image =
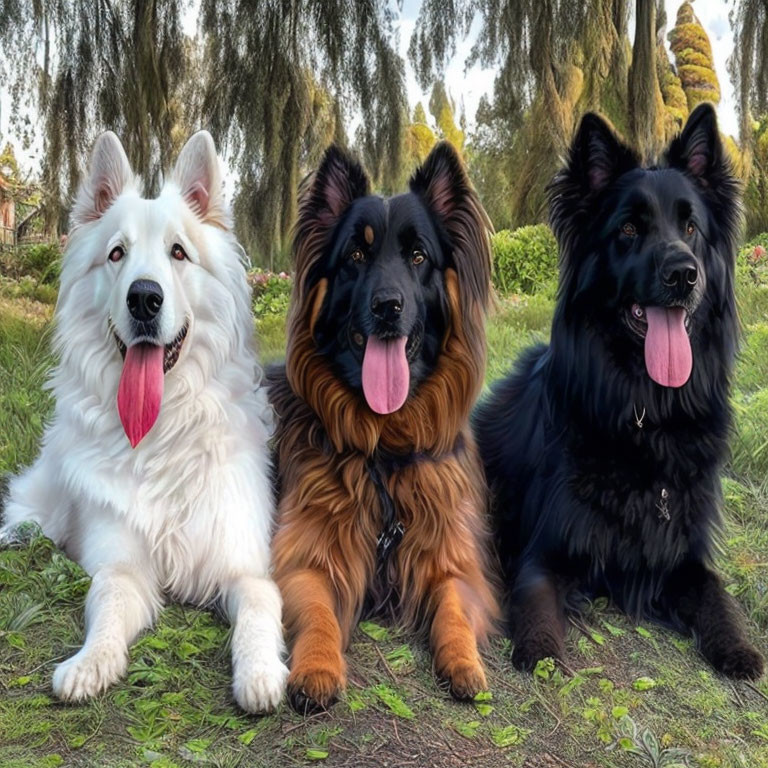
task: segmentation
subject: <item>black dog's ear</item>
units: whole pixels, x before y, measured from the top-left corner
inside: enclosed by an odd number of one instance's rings
[[[593,205],[600,194],[613,182],[623,174],[640,166],[639,156],[620,140],[606,121],[594,113],[587,113],[583,117],[569,149],[566,165],[557,173],[548,187],[550,210],[550,222],[561,247],[561,255],[571,250],[573,239],[591,231],[594,216]]]
[[[680,135],[671,142],[666,153],[666,160],[668,165],[685,173],[696,183],[709,204],[710,211],[719,224],[712,234],[725,241],[730,253],[734,252],[735,244],[738,240],[742,223],[742,212],[741,203],[742,185],[733,173],[732,164],[720,137],[714,106],[708,103],[702,103],[691,113]]]
[[[356,198],[367,196],[370,192],[370,181],[361,165],[345,151],[334,143],[326,151],[322,161],[311,183],[306,204],[302,206],[302,215],[308,214],[318,216],[330,214],[334,218],[340,216]]]
[[[687,172],[698,181],[708,187],[712,177],[722,172],[727,160],[718,130],[716,114],[713,106],[708,103],[702,103],[696,107],[689,117],[680,135],[671,142],[667,152],[667,161],[670,166]]]
[[[622,174],[638,166],[638,158],[632,150],[620,141],[606,121],[594,113],[586,113],[582,119],[571,146],[569,156],[569,170],[572,176],[581,180],[585,191],[590,192],[600,192]]]

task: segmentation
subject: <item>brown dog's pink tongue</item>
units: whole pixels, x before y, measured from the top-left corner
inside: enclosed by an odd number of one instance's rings
[[[119,416],[132,447],[135,448],[155,423],[159,413],[163,393],[164,379],[163,362],[165,350],[163,346],[144,343],[139,343],[127,348],[117,398]]]
[[[689,339],[685,326],[685,310],[680,307],[663,308],[659,307],[645,307],[648,328],[645,340],[645,361],[649,376],[660,385],[668,387],[681,387],[688,381],[692,370],[692,353]]]
[[[398,410],[404,403],[408,395],[410,380],[410,373],[405,350],[408,337],[401,337],[390,340],[381,340],[373,336],[369,336],[366,345],[362,367],[362,380],[363,392],[370,408],[375,412],[381,414],[388,414]]]

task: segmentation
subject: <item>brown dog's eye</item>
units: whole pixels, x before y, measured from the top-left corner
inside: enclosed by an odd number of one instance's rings
[[[365,261],[365,257],[361,249],[357,249],[352,252],[351,257],[354,262],[360,263]]]
[[[694,234],[696,228],[694,223],[691,221],[689,221],[686,228],[686,233],[687,231],[688,236],[690,236]]]
[[[413,252],[412,262],[414,265],[418,265],[424,262],[425,258],[425,254],[418,250]]]
[[[118,262],[123,258],[124,254],[124,249],[120,246],[115,246],[109,254],[108,259],[112,262]]]
[[[187,255],[182,246],[177,243],[172,246],[171,252],[171,256],[175,259],[181,261],[187,258]]]
[[[637,234],[637,230],[635,226],[632,222],[625,222],[622,226],[621,230],[624,235],[628,237],[635,237]]]

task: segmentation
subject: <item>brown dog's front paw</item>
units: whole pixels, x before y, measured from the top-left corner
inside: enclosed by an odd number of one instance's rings
[[[343,675],[333,670],[323,669],[315,669],[296,672],[292,671],[288,681],[287,694],[292,707],[300,714],[307,715],[326,710],[335,703],[345,684]]]
[[[482,665],[479,660],[473,661],[457,660],[438,670],[438,676],[447,682],[451,695],[456,699],[462,701],[471,700],[482,691],[487,690],[487,681]]]
[[[764,660],[760,653],[746,642],[741,642],[728,649],[723,650],[712,659],[713,666],[721,673],[734,679],[755,680],[762,676],[764,668]]]

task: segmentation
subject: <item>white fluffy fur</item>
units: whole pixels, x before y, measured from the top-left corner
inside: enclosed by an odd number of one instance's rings
[[[287,671],[282,661],[281,598],[269,575],[269,543],[273,505],[268,466],[268,404],[258,385],[260,371],[252,343],[250,294],[222,195],[220,169],[210,135],[201,131],[188,141],[158,199],[142,200],[124,152],[115,134],[105,133],[93,148],[89,176],[80,190],[73,213],[74,226],[64,258],[54,344],[59,358],[50,382],[56,401],[54,417],[44,433],[41,455],[31,468],[11,482],[5,529],[33,520],[94,578],[86,602],[86,639],[81,651],[57,667],[52,680],[55,694],[72,701],[97,694],[126,672],[128,644],[152,622],[166,598],[203,605],[219,598],[232,623],[233,687],[236,700],[246,711],[265,711],[279,704]],[[159,419],[133,451],[118,416],[115,400],[123,362],[109,327],[110,318],[121,338],[130,345],[132,332],[126,303],[127,288],[137,277],[156,280],[166,296],[159,316],[163,342],[171,342],[188,318],[190,327],[177,364],[167,373]],[[190,261],[175,261],[169,253],[176,241],[184,247]],[[106,258],[117,243],[125,248],[124,258],[115,264]]]

